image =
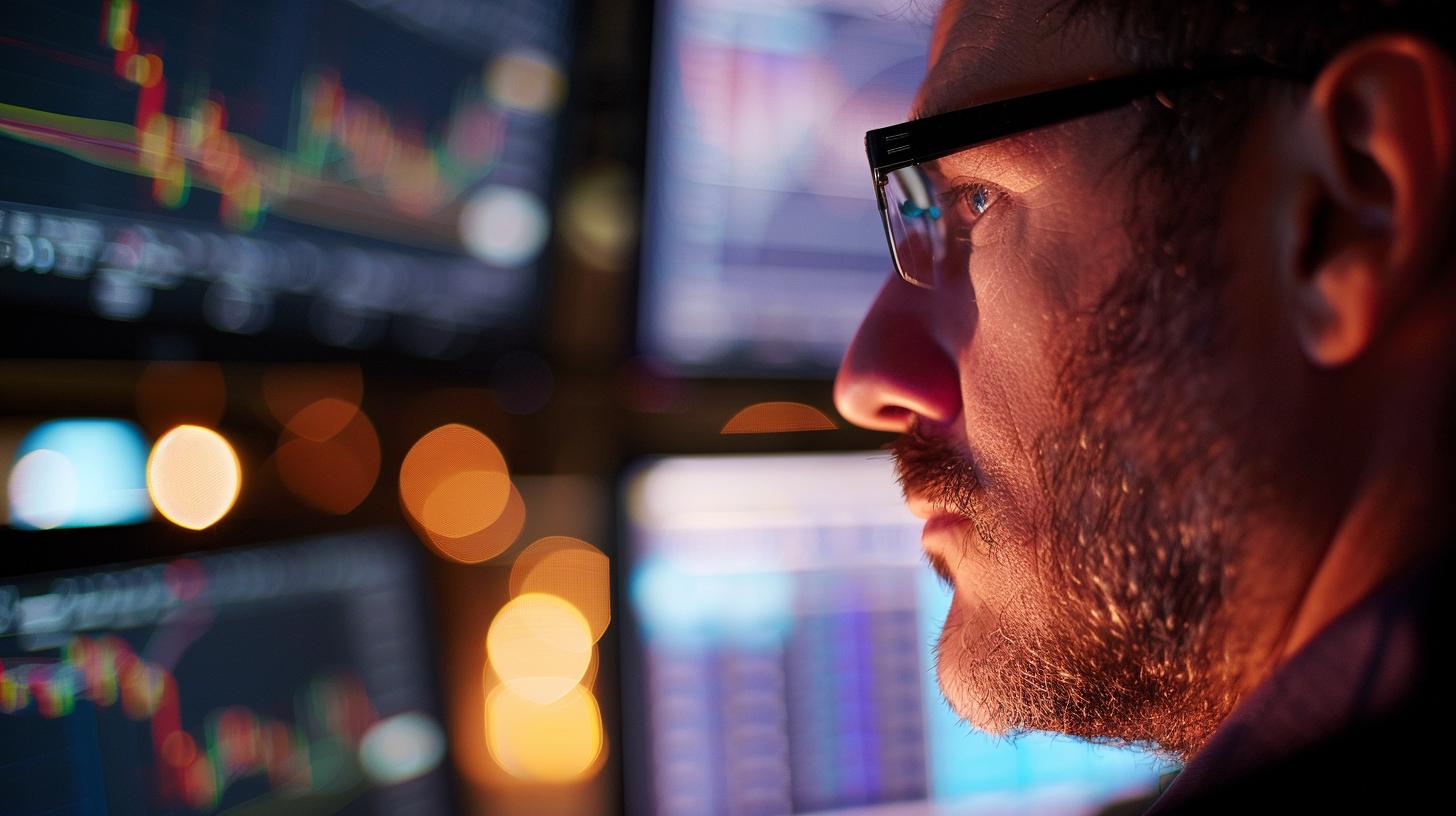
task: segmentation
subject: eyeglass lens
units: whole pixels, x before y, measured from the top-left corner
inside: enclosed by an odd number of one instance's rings
[[[885,184],[886,206],[886,221],[890,239],[894,244],[899,274],[908,282],[926,288],[933,287],[935,266],[943,259],[945,243],[945,217],[931,180],[918,165],[891,171]]]

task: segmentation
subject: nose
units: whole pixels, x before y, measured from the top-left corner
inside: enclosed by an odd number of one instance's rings
[[[902,433],[908,430],[913,420],[945,424],[960,412],[959,372],[952,353],[936,335],[935,307],[948,293],[917,288],[892,275],[886,282],[857,331],[842,362],[835,382],[834,395],[837,410],[848,420],[867,429]]]

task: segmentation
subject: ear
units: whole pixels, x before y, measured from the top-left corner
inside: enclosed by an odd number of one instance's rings
[[[1382,34],[1356,43],[1341,51],[1316,77],[1304,114],[1305,160],[1312,177],[1289,228],[1299,231],[1292,280],[1296,329],[1307,356],[1318,365],[1333,367],[1350,363],[1364,354],[1375,340],[1399,322],[1404,308],[1438,277],[1452,229],[1451,212],[1456,130],[1456,69],[1449,55],[1434,43],[1410,34]]]

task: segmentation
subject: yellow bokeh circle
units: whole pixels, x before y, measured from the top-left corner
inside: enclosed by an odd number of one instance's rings
[[[603,750],[603,729],[599,706],[593,695],[580,686],[574,686],[558,700],[544,705],[522,697],[503,684],[492,691],[486,702],[486,730],[488,750],[498,765],[508,773],[522,780],[559,783],[582,779],[600,767],[597,761]]]
[[[591,660],[594,641],[587,621],[575,607],[559,597],[542,593],[526,593],[508,602],[494,618],[487,634],[486,648],[489,665],[499,678],[519,696],[543,704],[559,700],[581,681]]]

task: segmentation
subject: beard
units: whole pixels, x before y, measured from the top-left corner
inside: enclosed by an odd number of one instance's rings
[[[1173,271],[1127,270],[1094,309],[1081,316],[1061,356],[1054,417],[1031,443],[1036,496],[989,488],[971,455],[916,426],[891,445],[902,486],[970,522],[961,555],[975,561],[977,590],[959,593],[937,645],[937,674],[948,701],[971,724],[996,734],[1047,730],[1114,744],[1141,744],[1186,757],[1199,749],[1237,702],[1242,678],[1235,657],[1248,647],[1233,619],[1246,519],[1259,498],[1261,441],[1253,439],[1252,400],[1219,381],[1218,298],[1183,267]],[[951,565],[931,559],[938,572],[948,577]]]

